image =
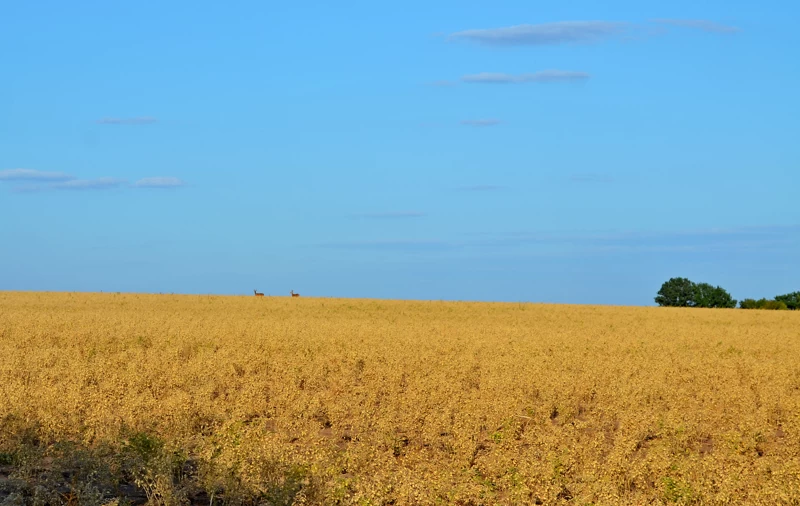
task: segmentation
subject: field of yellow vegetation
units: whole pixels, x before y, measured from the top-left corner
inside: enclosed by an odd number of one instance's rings
[[[800,312],[297,298],[0,292],[0,504],[95,504],[149,501],[153,504],[581,504],[800,504]]]

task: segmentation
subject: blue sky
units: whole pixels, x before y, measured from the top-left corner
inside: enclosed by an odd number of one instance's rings
[[[737,298],[770,296],[800,289],[800,209],[798,205],[800,133],[799,5],[788,1],[633,2],[568,2],[311,2],[8,2],[0,11],[0,289],[212,293],[299,293],[319,296],[526,301],[649,305],[662,282],[675,275],[724,286]]]

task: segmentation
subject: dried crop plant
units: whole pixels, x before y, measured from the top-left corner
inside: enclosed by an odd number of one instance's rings
[[[148,501],[152,504],[614,504],[798,504],[800,498],[800,313],[753,311],[324,299],[0,292],[0,502],[73,501],[81,494],[85,503]]]

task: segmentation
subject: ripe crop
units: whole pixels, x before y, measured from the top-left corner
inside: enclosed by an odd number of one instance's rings
[[[91,504],[143,493],[153,504],[185,504],[211,500],[228,504],[689,504],[797,504],[800,500],[800,312],[298,298],[0,292],[0,496],[33,503],[36,495]]]

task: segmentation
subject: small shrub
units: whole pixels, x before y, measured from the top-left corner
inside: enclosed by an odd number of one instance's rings
[[[758,300],[752,299],[745,299],[740,302],[740,309],[780,310],[786,310],[788,308],[785,302],[776,300],[770,300],[763,298]]]

